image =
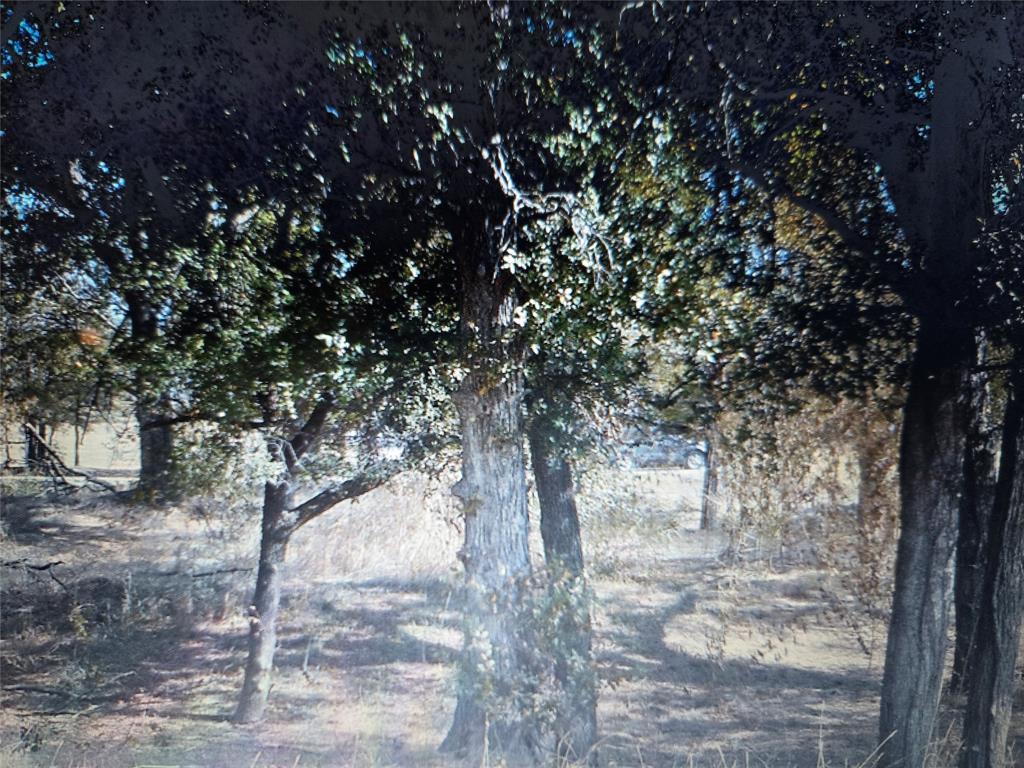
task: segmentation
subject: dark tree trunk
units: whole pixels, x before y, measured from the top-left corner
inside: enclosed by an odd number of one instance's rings
[[[139,430],[140,464],[139,489],[145,494],[151,497],[163,497],[169,492],[169,485],[172,478],[172,466],[174,441],[173,428],[169,425],[160,421],[165,421],[171,413],[166,395],[151,396],[140,390],[136,413]],[[146,385],[140,382],[139,389],[143,391]]]
[[[710,530],[716,526],[719,512],[718,507],[718,490],[719,440],[716,429],[712,428],[707,432],[705,464],[702,489],[700,519],[700,530]]]
[[[889,741],[882,746],[881,767],[922,768],[937,715],[949,618],[951,559],[955,551],[965,473],[964,464],[970,416],[970,369],[975,361],[971,295],[980,253],[975,241],[989,205],[986,163],[986,142],[977,117],[991,98],[983,86],[999,67],[1003,51],[992,43],[1000,27],[978,24],[935,62],[927,150],[919,160],[887,148],[877,153],[918,272],[902,284],[903,297],[919,320],[918,336],[904,416],[900,461],[901,533],[897,553],[894,596],[881,701],[880,737]],[[956,9],[967,20],[970,9]]]
[[[168,490],[172,470],[173,428],[165,421],[170,414],[170,397],[152,382],[145,359],[153,352],[150,348],[160,335],[156,308],[138,291],[128,291],[126,296],[135,364],[134,394],[136,399],[136,415],[139,433],[140,461],[139,489],[146,497],[153,498],[164,496]]]
[[[1022,616],[1024,612],[1024,466],[1024,371],[1017,369],[1012,380],[1005,416],[998,476],[989,533],[986,538],[985,577],[981,586],[975,643],[966,678],[968,698],[964,719],[964,750],[961,763],[962,768],[1004,768],[1007,764],[1007,743],[1013,702],[1015,669],[1019,647]]]
[[[26,466],[29,472],[44,470],[46,462],[46,454],[43,447],[39,442],[40,439],[45,439],[46,431],[46,425],[42,422],[36,422],[33,426],[39,438],[28,429],[24,429],[25,442],[26,448],[25,454]]]
[[[971,412],[965,460],[965,480],[959,518],[955,580],[955,651],[950,687],[957,691],[964,690],[969,673],[969,662],[977,633],[977,617],[984,593],[986,536],[993,507],[996,481],[996,456],[999,449],[999,429],[993,429],[987,414],[990,382],[988,373],[975,373],[971,379]],[[979,346],[978,363],[985,363],[984,344]]]
[[[456,250],[462,268],[462,336],[471,367],[454,397],[462,432],[462,477],[451,491],[462,501],[465,526],[465,544],[460,554],[465,570],[465,633],[458,698],[452,725],[440,749],[469,757],[475,762],[485,759],[535,765],[540,739],[538,726],[528,701],[531,692],[525,666],[530,643],[527,618],[522,610],[523,587],[530,574],[527,501],[524,460],[522,352],[508,337],[515,303],[508,277],[495,268],[499,258],[486,225],[474,232],[469,226],[457,237]]]
[[[583,578],[584,564],[579,520],[575,499],[571,465],[568,461],[560,456],[549,435],[535,420],[530,429],[529,436],[532,464],[541,511],[541,531],[546,561],[549,566],[569,574],[574,578]]]
[[[880,714],[881,765],[905,768],[922,768],[937,715],[945,656],[951,574],[962,485],[967,413],[962,399],[966,391],[971,344],[969,334],[921,321],[904,412],[900,457],[901,531],[897,553],[894,595],[887,645]]]
[[[256,722],[262,718],[270,691],[273,660],[276,648],[276,625],[280,602],[282,571],[291,530],[286,524],[285,515],[291,503],[290,485],[286,480],[265,483],[260,553],[256,587],[253,599],[248,611],[249,622],[248,655],[243,685],[234,719],[238,723]]]
[[[596,763],[597,705],[596,681],[592,664],[592,635],[589,593],[585,577],[579,518],[575,498],[571,464],[559,454],[541,416],[536,416],[530,426],[529,437],[532,464],[540,506],[540,525],[546,560],[554,589],[563,593],[566,599],[558,602],[564,606],[556,621],[555,676],[565,696],[556,721],[556,753],[559,759]]]

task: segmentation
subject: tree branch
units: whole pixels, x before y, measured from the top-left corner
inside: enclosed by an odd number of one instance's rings
[[[344,501],[357,498],[382,485],[398,473],[400,466],[396,464],[389,467],[384,471],[361,474],[344,482],[340,485],[327,488],[289,512],[294,518],[288,526],[292,532]]]
[[[182,424],[193,423],[199,421],[207,421],[213,423],[223,424],[228,423],[249,429],[258,429],[268,426],[264,421],[257,421],[229,422],[216,414],[211,412],[191,411],[191,412],[165,417],[153,419],[140,424],[140,429],[145,430]]]
[[[819,218],[850,248],[868,256],[875,255],[877,248],[874,240],[861,234],[839,216],[837,211],[815,199],[799,193],[777,178],[770,178],[749,163],[733,160],[731,164],[735,170],[748,178],[763,190],[774,196],[781,197],[792,203],[808,213]]]
[[[322,395],[305,423],[299,431],[288,443],[291,451],[285,453],[289,463],[289,471],[293,470],[294,466],[304,455],[319,435],[327,419],[336,403],[336,396],[329,392]]]

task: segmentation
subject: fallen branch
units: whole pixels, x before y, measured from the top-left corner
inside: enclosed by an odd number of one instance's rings
[[[188,574],[193,578],[201,578],[224,574],[244,572],[250,572],[254,569],[250,567],[238,567],[234,568],[226,568]]]
[[[163,577],[184,576],[188,576],[192,578],[203,578],[218,575],[234,573],[250,572],[254,569],[251,567],[233,567],[193,573],[185,571],[175,571],[159,573],[154,575]]]
[[[99,706],[98,700],[110,699],[115,694],[94,690],[84,693],[76,693],[55,688],[30,685],[4,685],[0,690],[7,692],[18,692],[35,693],[52,696],[60,697],[70,700],[87,702],[92,700],[95,706]],[[136,675],[136,671],[132,670],[111,676],[102,682],[102,687],[107,687],[119,680]],[[54,711],[49,714],[56,714]]]
[[[103,685],[109,685],[118,680],[135,675],[137,671],[131,670],[125,672],[114,675],[107,678],[103,681]]]
[[[25,568],[37,571],[46,571],[55,566],[64,564],[64,561],[51,561],[51,562],[39,565],[30,564],[27,560],[23,559],[21,560],[5,561],[0,564],[5,567],[18,567]]]
[[[67,586],[55,574],[52,569],[56,566],[64,564],[64,561],[53,561],[39,565],[30,564],[26,559],[12,561],[6,561],[0,563],[3,567],[20,568],[40,572],[46,572],[50,577],[54,581],[66,591],[68,591]]]
[[[26,714],[33,716],[57,716],[70,715],[74,717],[91,714],[100,708],[101,704],[92,704],[81,710],[49,710],[31,711]]]
[[[27,685],[4,685],[0,690],[7,692],[18,692],[37,693],[47,695],[75,698],[65,692],[56,689]]]
[[[26,434],[30,436],[51,461],[66,484],[67,482],[63,475],[70,475],[84,478],[86,482],[94,484],[112,493],[118,493],[118,489],[111,484],[96,478],[91,474],[68,467],[56,451],[47,444],[31,424],[24,424],[23,428]]]

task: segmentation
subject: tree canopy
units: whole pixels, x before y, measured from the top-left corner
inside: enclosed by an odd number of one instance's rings
[[[982,368],[1003,374],[1002,457],[991,508],[992,540],[1013,532],[1019,513],[1020,350],[1024,344],[1024,244],[1021,239],[1024,75],[1024,9],[999,3],[444,4],[206,4],[7,3],[3,7],[3,228],[5,347],[22,370],[7,394],[33,419],[81,422],[83,409],[130,395],[141,435],[142,486],[166,484],[175,426],[198,423],[259,432],[277,472],[264,483],[263,537],[240,721],[259,718],[269,690],[280,588],[277,576],[292,531],[339,501],[363,493],[396,469],[352,473],[296,504],[304,458],[335,425],[400,433],[420,457],[447,439],[453,417],[459,424],[463,474],[452,490],[464,508],[465,632],[458,706],[444,748],[472,758],[493,749],[513,761],[535,762],[553,739],[579,759],[594,747],[594,695],[569,681],[566,658],[537,660],[537,628],[530,618],[526,437],[546,514],[568,522],[565,554],[584,578],[569,460],[604,414],[655,410],[706,436],[723,408],[798,407],[806,390],[834,398],[891,390],[902,392],[901,534],[881,708],[879,753],[885,765],[922,765],[937,713],[965,472],[975,439]],[[1021,582],[1012,565],[1024,542],[1012,535],[986,556],[986,578],[1001,589],[985,620],[1018,638],[1021,606],[1006,596]],[[1009,713],[1014,653],[982,643],[977,667],[989,675],[970,690],[971,711]],[[982,727],[982,714],[967,722],[964,764],[1002,750],[1007,731]],[[579,718],[536,711],[548,673],[590,714]],[[589,615],[569,621],[572,652],[590,661]]]

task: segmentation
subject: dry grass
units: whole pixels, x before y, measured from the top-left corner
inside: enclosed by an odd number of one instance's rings
[[[451,601],[460,532],[442,481],[411,476],[357,504],[345,505],[300,532],[290,549],[277,668],[267,721],[259,726],[238,728],[227,722],[240,683],[245,641],[243,610],[251,588],[251,571],[206,572],[253,567],[258,510],[248,504],[229,509],[214,500],[194,501],[175,509],[153,510],[87,496],[65,501],[15,500],[6,509],[2,560],[64,561],[50,572],[4,569],[3,711],[0,715],[0,764],[13,767],[110,768],[153,766],[251,767],[444,766],[452,763],[436,753],[453,706],[453,662],[460,644],[459,617]],[[601,765],[712,768],[870,766],[880,672],[879,635],[867,653],[832,608],[833,575],[802,563],[742,561],[725,557],[729,537],[696,531],[699,472],[591,472],[582,482],[581,512],[595,590],[596,655],[601,675]],[[955,729],[948,730],[942,750],[953,751]]]

